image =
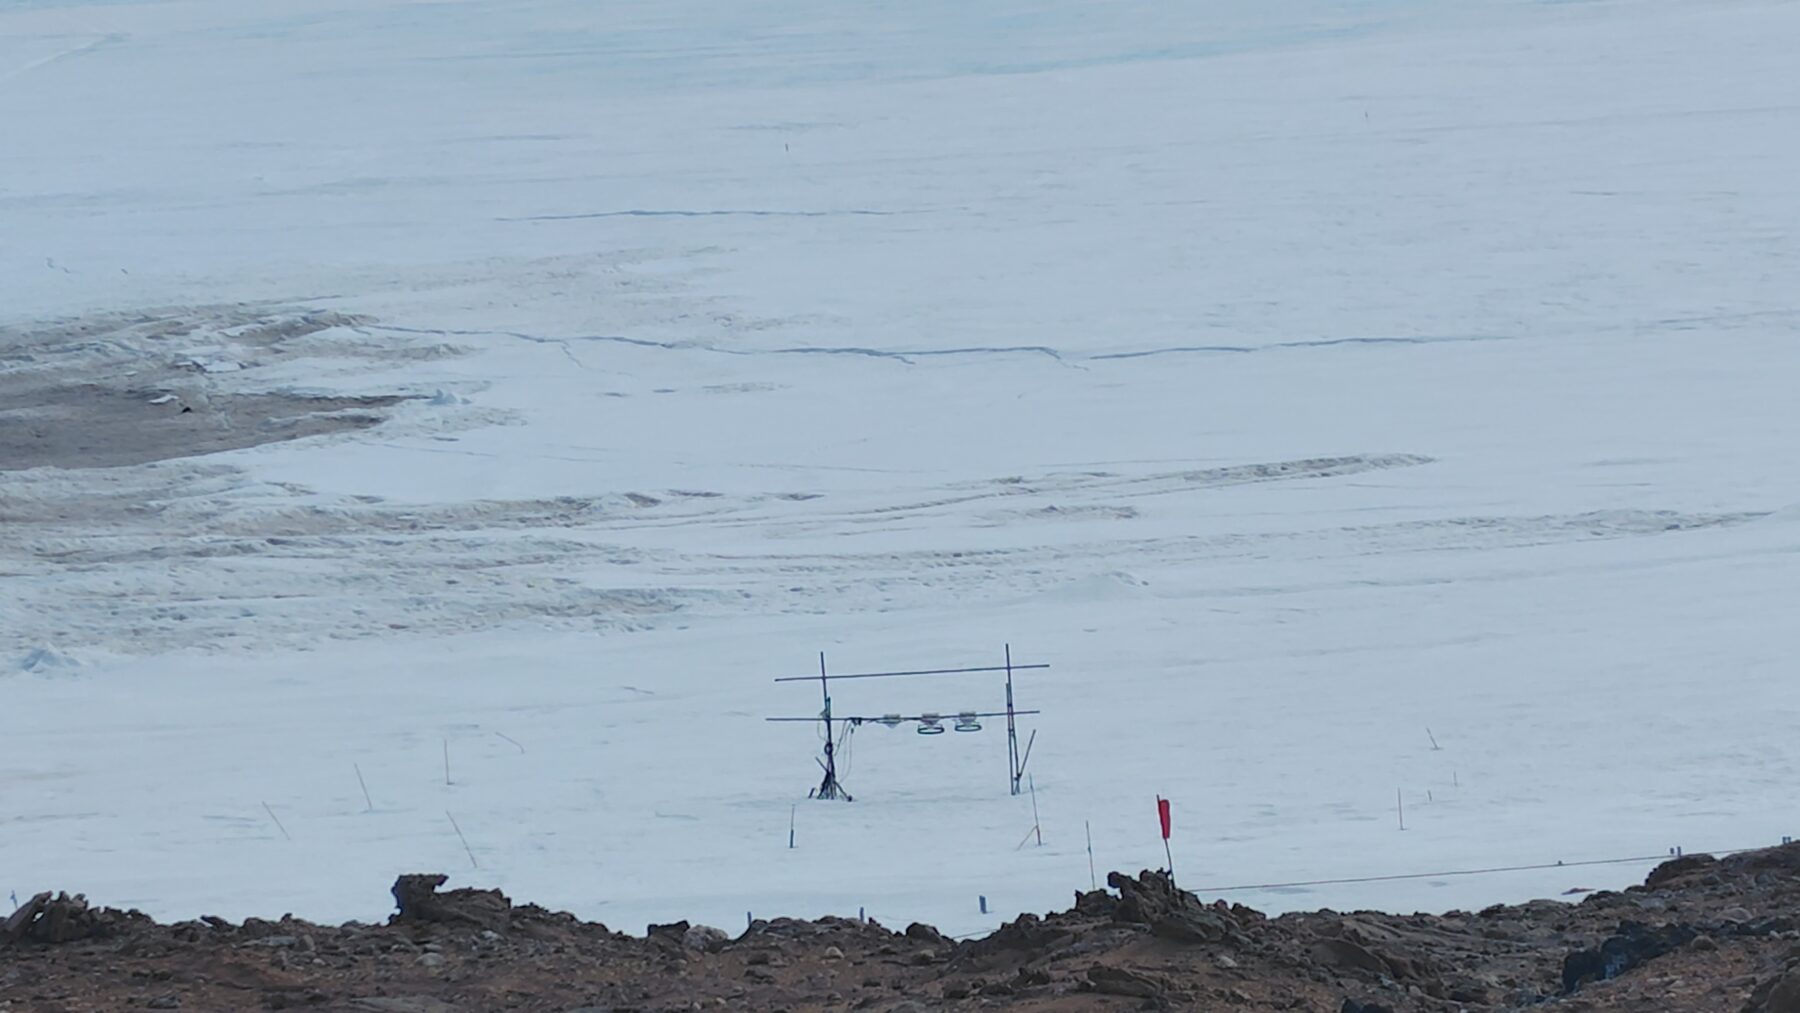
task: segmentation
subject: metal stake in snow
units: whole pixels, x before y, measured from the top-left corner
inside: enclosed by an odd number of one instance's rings
[[[1398,787],[1396,790],[1397,814],[1399,829],[1405,831],[1402,791]]]
[[[1090,890],[1097,890],[1097,884],[1091,834],[1091,822],[1084,820],[1084,829],[1086,833],[1087,852],[1090,869]]]
[[[446,815],[459,839],[464,847],[466,853],[470,859],[472,868],[479,868],[478,861],[454,816],[447,810]]]
[[[1169,843],[1172,829],[1171,808],[1170,801],[1157,795],[1157,804],[1162,838],[1164,843],[1170,881],[1172,885],[1175,879],[1173,869],[1172,854]]]
[[[1041,822],[1039,818],[1035,790],[1034,780],[1028,779],[1030,794],[1032,803],[1034,822],[1033,830],[1036,836],[1037,846],[1042,847]]]
[[[262,806],[285,839],[291,840],[291,837],[285,829],[281,822],[267,802],[263,801]]]

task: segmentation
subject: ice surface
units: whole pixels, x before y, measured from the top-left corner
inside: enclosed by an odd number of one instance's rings
[[[409,396],[381,427],[126,468],[0,471],[0,889],[66,888],[156,913],[379,918],[392,874],[437,869],[635,931],[651,921],[856,912],[971,933],[1087,887],[1086,820],[1100,871],[1161,865],[1152,798],[1175,799],[1177,874],[1195,888],[1621,857],[1770,843],[1793,831],[1800,476],[1793,468],[1800,106],[1790,57],[1800,6],[1773,2],[1116,4],[478,3],[31,0],[0,11],[0,370],[82,372],[121,355],[199,363],[180,395]],[[1021,660],[1055,666],[1020,678],[1045,846],[1025,845],[1031,801],[1007,797],[1003,738],[863,728],[851,740],[849,806],[808,802],[817,733],[761,718],[816,709],[814,690],[769,679],[810,672],[821,649],[840,671],[992,663],[1008,640]],[[1464,908],[1634,880],[1642,863],[1228,894],[1261,907]],[[844,684],[838,705],[869,712],[993,707],[997,683]]]

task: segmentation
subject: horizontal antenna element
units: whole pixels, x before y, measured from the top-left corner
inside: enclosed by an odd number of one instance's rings
[[[778,677],[772,681],[779,682],[809,682],[822,679],[831,680],[841,680],[909,676],[938,675],[1002,672],[1051,668],[1049,664],[975,667],[929,670],[858,673],[837,675],[786,677]]]
[[[990,712],[949,712],[913,715],[847,716],[833,716],[831,720],[856,724],[870,723],[877,724],[899,723],[934,719],[969,717],[1004,717],[1009,713],[1005,710]],[[822,715],[817,714],[809,716],[795,716],[767,717],[764,721],[777,722],[816,722],[825,720]],[[1013,715],[1037,715],[1041,710],[1012,710]]]

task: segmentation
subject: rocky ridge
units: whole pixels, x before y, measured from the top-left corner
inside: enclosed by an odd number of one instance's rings
[[[139,913],[91,906],[79,895],[39,893],[0,924],[0,1011],[304,1009],[412,1013],[471,1011],[874,1010],[1305,1010],[1326,1013],[1411,1013],[1504,1010],[1800,1012],[1800,844],[1725,857],[1687,856],[1662,864],[1638,888],[1588,894],[1577,903],[1546,901],[1437,915],[1322,911],[1277,917],[1181,891],[1163,872],[1108,876],[1108,889],[1076,894],[1072,908],[1045,916],[1025,915],[980,939],[956,941],[921,923],[896,931],[867,920],[759,920],[738,936],[684,922],[650,926],[640,938],[533,905],[517,905],[497,890],[442,890],[442,875],[404,875],[392,886],[397,910],[385,924],[316,925],[290,916],[235,924],[213,917],[164,926]]]

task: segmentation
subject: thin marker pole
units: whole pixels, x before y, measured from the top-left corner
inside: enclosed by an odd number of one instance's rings
[[[270,806],[264,801],[262,806],[280,831],[285,839],[291,840],[291,836],[287,832],[279,819],[275,814]]]
[[[450,762],[448,748],[447,737],[442,740],[443,746],[443,757],[445,784],[448,786],[452,784],[450,770]]]
[[[479,868],[477,860],[464,835],[452,814],[446,810],[446,816],[452,824],[454,830],[461,841],[470,860],[473,868]]]
[[[1091,835],[1091,822],[1084,819],[1084,826],[1087,842],[1087,851],[1090,869],[1090,890],[1097,890],[1097,883]]]
[[[1028,777],[1028,782],[1032,804],[1034,820],[1034,830],[1037,840],[1037,846],[1042,846],[1041,822],[1039,818],[1038,809],[1036,800],[1034,779]]]
[[[795,849],[795,827],[796,821],[797,805],[791,806],[790,817],[790,831],[788,841],[788,845],[789,849]]]
[[[1401,789],[1397,788],[1396,791],[1397,813],[1400,830],[1405,830],[1404,817],[1403,801]]]
[[[364,796],[367,807],[365,812],[373,812],[373,804],[362,773],[358,764],[353,763],[353,768],[355,771]]]

